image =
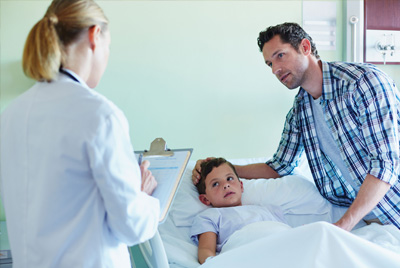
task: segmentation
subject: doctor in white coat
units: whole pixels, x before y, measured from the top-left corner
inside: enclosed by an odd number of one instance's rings
[[[133,245],[151,238],[157,230],[159,214],[159,201],[149,195],[157,185],[148,168],[148,162],[138,167],[129,138],[127,119],[116,106],[94,90],[102,76],[108,62],[110,38],[107,19],[98,5],[92,0],[53,0],[45,15],[32,29],[26,41],[23,58],[23,69],[28,76],[38,81],[35,85],[15,100],[1,115],[0,163],[1,167],[1,194],[4,205],[14,268],[25,267],[55,267],[59,268],[84,267],[131,267],[127,245]]]

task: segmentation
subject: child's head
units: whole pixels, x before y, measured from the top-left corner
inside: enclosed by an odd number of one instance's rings
[[[228,207],[241,205],[241,198],[243,190],[243,185],[239,178],[234,166],[223,158],[215,158],[201,163],[201,177],[197,185],[196,184],[199,194],[199,198],[202,203],[216,207]]]

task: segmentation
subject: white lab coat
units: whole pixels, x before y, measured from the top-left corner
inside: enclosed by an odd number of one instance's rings
[[[80,84],[67,75],[60,73],[58,80],[50,83],[39,82],[15,100],[3,113],[1,117],[0,163],[1,187],[1,195],[5,209],[8,232],[14,262],[13,267],[55,267],[59,268],[84,267],[131,267],[127,246],[142,242],[152,237],[157,229],[159,214],[159,201],[141,191],[140,170],[136,161],[130,141],[127,121],[123,114],[116,106],[101,95],[88,87],[79,77],[72,73]]]

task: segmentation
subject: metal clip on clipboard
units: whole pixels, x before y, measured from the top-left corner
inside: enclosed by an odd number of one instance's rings
[[[167,148],[167,146],[166,141],[162,138],[157,138],[151,143],[150,148],[150,150],[149,151],[145,150],[143,154],[144,157],[159,156],[173,156],[174,154],[174,152]]]

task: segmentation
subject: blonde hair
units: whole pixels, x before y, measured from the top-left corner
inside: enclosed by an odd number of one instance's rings
[[[23,54],[23,70],[26,75],[38,81],[52,81],[57,75],[60,69],[65,62],[65,48],[77,39],[81,32],[95,25],[99,25],[104,31],[108,24],[108,20],[99,6],[92,0],[53,0],[44,17],[34,25],[29,34],[26,41]]]

